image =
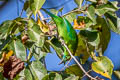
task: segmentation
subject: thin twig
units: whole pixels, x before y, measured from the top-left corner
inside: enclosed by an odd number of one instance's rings
[[[23,8],[19,16],[21,17],[23,13],[24,9]]]
[[[80,68],[85,74],[86,75],[90,78],[94,80],[95,80],[97,79],[93,77],[86,72],[82,66],[78,61],[72,54],[68,47],[67,46],[64,42],[65,41],[60,38],[60,40],[63,44],[64,46],[67,50],[70,55],[74,60]]]
[[[43,36],[44,38],[44,36],[49,37],[55,36],[53,35],[46,35],[42,34],[39,36]]]
[[[78,12],[78,11],[83,13],[85,11],[78,9],[74,10],[73,10],[69,12],[62,15],[62,17],[67,15],[71,13]]]
[[[85,11],[83,11],[79,9],[75,9],[77,10],[73,10],[69,12],[62,15],[61,17],[63,17],[71,13],[78,12],[78,11],[83,13]],[[48,20],[52,18],[50,17],[42,19],[43,20]],[[41,14],[39,13],[38,13],[39,15]]]
[[[44,20],[48,20],[52,18],[50,17],[46,18],[44,18]]]
[[[19,1],[18,0],[16,1],[17,5],[17,14],[19,17]]]
[[[29,53],[27,57],[26,56],[27,60],[28,62],[31,58],[32,53],[30,49],[29,52]],[[27,49],[26,52],[27,54]]]
[[[66,65],[65,63],[65,66],[59,71],[63,71],[68,65],[72,59],[72,56],[69,61],[68,61]]]
[[[86,72],[88,73],[92,71],[92,69],[88,71]],[[82,78],[83,78],[87,75],[85,73]]]
[[[38,14],[40,16],[43,23],[44,25],[45,23],[44,21],[45,19],[43,15],[40,11],[39,9]]]
[[[40,16],[43,21],[44,19],[44,18],[43,14],[39,11],[38,12],[39,17]]]

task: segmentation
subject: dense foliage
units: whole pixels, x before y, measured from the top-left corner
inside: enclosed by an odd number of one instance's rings
[[[91,57],[93,61],[91,64],[91,68],[90,71],[93,71],[107,78],[111,79],[113,72],[117,75],[120,80],[120,72],[118,71],[113,71],[114,66],[112,62],[108,57],[104,56],[103,55],[108,45],[110,38],[111,34],[110,33],[111,30],[117,33],[118,34],[120,34],[120,24],[119,26],[120,21],[115,12],[120,8],[116,6],[119,4],[115,1],[113,2],[106,0],[74,0],[74,1],[77,5],[78,6],[66,14],[62,14],[63,7],[58,10],[54,9],[50,9],[50,10],[54,15],[58,15],[60,12],[62,18],[66,18],[70,23],[74,23],[73,26],[74,30],[77,30],[78,44],[74,56],[79,56],[80,60],[79,64],[76,64],[69,66],[62,71],[48,71],[46,68],[45,58],[46,54],[51,53],[53,52],[49,48],[53,48],[60,59],[62,59],[64,50],[65,43],[62,43],[59,36],[57,26],[58,24],[54,22],[54,20],[50,17],[46,18],[42,15],[41,11],[43,10],[42,7],[45,2],[45,0],[27,0],[25,1],[23,9],[26,13],[27,17],[25,18],[19,17],[13,20],[7,20],[3,22],[0,26],[0,58],[1,56],[0,63],[0,77],[2,80],[6,80],[6,78],[16,80],[22,79],[23,80],[80,80],[87,75],[90,78],[98,80],[103,80],[98,77],[91,78],[93,77],[82,70],[80,66],[81,64],[85,64],[89,57]],[[34,61],[30,61],[33,56],[35,59]],[[33,14],[35,18],[31,17]],[[68,48],[67,51],[70,53]],[[70,61],[70,58],[69,60],[66,61]],[[98,56],[95,55],[98,54]]]

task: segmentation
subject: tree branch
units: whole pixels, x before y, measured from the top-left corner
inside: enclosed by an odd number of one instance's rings
[[[87,75],[85,73],[82,78],[83,78]],[[89,71],[86,72],[88,73],[92,71],[93,70],[89,70]]]
[[[74,60],[80,68],[85,74],[86,75],[93,80],[95,80],[97,79],[93,77],[86,72],[82,66],[78,61],[72,54],[68,47],[67,46],[64,42],[64,40],[60,38],[60,40],[64,46],[67,50],[71,57],[71,58],[75,59]]]
[[[79,9],[75,9],[77,10],[73,10],[69,12],[62,15],[61,17],[63,17],[71,13],[80,12],[84,13],[85,12]],[[44,18],[43,20],[47,20],[51,19],[49,16],[48,18]],[[40,14],[40,13],[39,12],[39,14]]]
[[[68,65],[72,59],[71,57],[70,59],[60,71],[63,71],[67,66],[68,68]]]
[[[80,12],[84,13],[83,12],[85,11],[78,9],[74,10],[73,10],[69,12],[62,15],[62,17],[63,17],[71,13]]]

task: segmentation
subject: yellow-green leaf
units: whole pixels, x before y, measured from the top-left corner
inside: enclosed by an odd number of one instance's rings
[[[32,61],[31,65],[29,65],[30,70],[35,80],[42,80],[42,79],[47,73],[47,71],[41,62],[36,60],[37,61]]]
[[[113,65],[112,61],[108,58],[104,56],[100,57],[97,57],[97,59],[98,61],[92,63],[92,70],[99,74],[100,74],[105,77],[111,79],[111,77],[113,70],[114,65]]]
[[[23,61],[27,60],[26,59],[26,51],[25,47],[21,41],[19,40],[14,40],[13,45],[14,43],[13,47],[14,45],[14,51],[17,57],[21,59]]]
[[[33,12],[33,13],[36,17],[36,14],[40,9],[42,7],[46,0],[30,0],[30,7]]]
[[[28,34],[28,35],[30,39],[31,40],[35,42],[36,46],[41,47],[44,45],[45,37],[42,35],[44,35],[40,29],[39,25],[35,24],[33,24],[33,26],[28,28],[28,32],[27,30]],[[32,25],[32,24],[31,23],[31,25]]]
[[[40,19],[39,17],[37,20],[37,24],[41,27],[40,28],[42,31],[43,32],[45,33],[49,31],[49,29],[48,25],[43,24],[41,20]]]
[[[82,4],[84,0],[74,0],[76,4],[77,4],[80,9],[81,9],[82,5]]]
[[[90,5],[92,6],[89,6],[86,12],[87,16],[93,21],[93,24],[96,24],[95,11],[95,10],[94,6]]]
[[[69,77],[64,79],[65,80],[79,80],[79,76],[72,75],[70,76]]]
[[[120,78],[120,71],[114,71],[114,73],[118,78],[119,80]]]
[[[108,46],[108,42],[109,44],[111,33],[110,35],[110,30],[106,22],[103,18],[99,17],[97,19],[97,24],[93,26],[91,26],[93,29],[98,30],[100,39],[100,43],[99,44],[97,49],[96,47],[97,52],[101,52],[104,53],[104,52]]]
[[[48,74],[43,77],[42,80],[63,80],[61,75],[55,72],[52,72]]]
[[[78,44],[75,54],[75,56],[81,56],[82,54],[82,57],[80,59],[81,63],[84,64],[84,62],[88,59],[89,55],[87,51],[86,43],[85,42],[82,38],[80,34],[78,34]]]
[[[74,64],[75,65],[69,66],[69,67],[65,69],[65,72],[69,74],[74,74],[74,75],[82,77],[83,76],[83,72],[81,70],[78,65]]]

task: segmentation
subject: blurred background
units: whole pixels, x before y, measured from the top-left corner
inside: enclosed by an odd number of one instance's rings
[[[22,10],[24,2],[24,0],[0,0],[0,25],[3,21],[8,20],[12,20],[18,17],[19,17],[20,14]],[[111,31],[111,39],[107,49],[104,54],[104,56],[106,56],[111,59],[114,65],[114,70],[120,70],[120,48],[119,43],[120,45],[119,41],[120,43],[120,35],[117,34]],[[60,8],[64,7],[63,10],[62,14],[63,14],[71,10],[76,7],[78,6],[74,3],[74,0],[46,0],[46,2],[43,6],[43,8],[48,9],[52,9],[52,8],[56,9],[60,9]],[[47,70],[52,71],[57,71],[61,70],[64,65],[63,64],[59,65],[57,64],[61,61],[60,60],[57,56],[54,50],[52,49],[51,48],[52,54],[50,53],[49,52],[45,59],[46,60],[46,64]],[[91,63],[91,59],[89,59],[87,63],[84,66],[83,64],[84,68],[89,69],[90,66],[88,65]],[[100,75],[93,72],[89,73],[92,74],[94,76],[98,75],[99,77]],[[118,80],[113,74],[112,79],[113,80]],[[22,17],[26,17],[26,13],[24,12],[23,11]],[[119,17],[120,17],[120,11],[118,11],[116,12]],[[70,64],[69,65],[76,63],[72,60]],[[44,15],[45,17],[49,17],[45,14]],[[85,80],[89,80],[86,78],[82,79]],[[116,0],[119,2],[120,2],[120,0]],[[110,80],[105,78],[104,78],[106,80]],[[110,0],[113,1],[115,0]]]

